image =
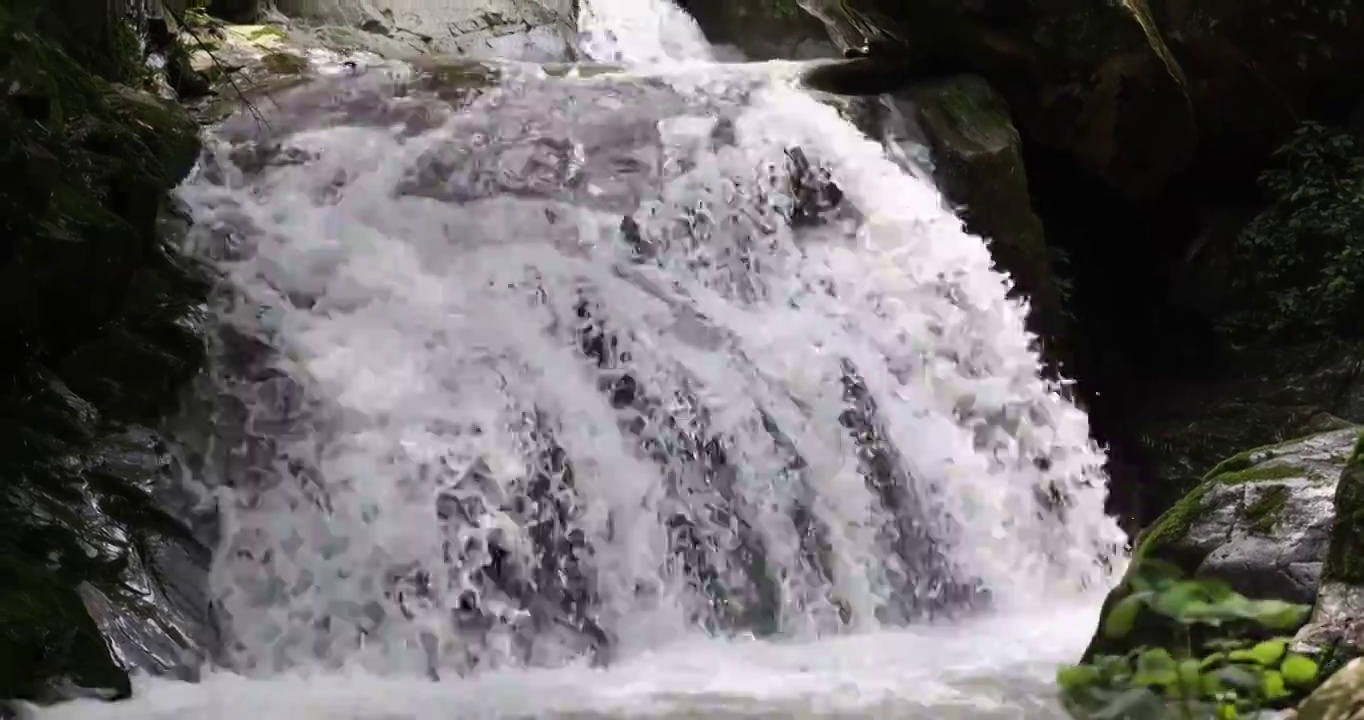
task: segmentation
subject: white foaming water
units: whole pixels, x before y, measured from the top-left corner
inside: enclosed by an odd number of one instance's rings
[[[595,60],[622,63],[635,67],[710,61],[714,59],[712,50],[700,29],[685,12],[670,0],[604,0],[581,4],[579,24],[583,40],[583,51]]]
[[[1061,658],[1071,658],[1088,639],[1094,604],[1064,604],[1044,613],[1026,613],[965,623],[960,626],[884,632],[803,643],[698,640],[639,655],[606,671],[573,668],[490,673],[449,684],[398,678],[379,679],[367,674],[290,675],[250,680],[227,674],[209,675],[201,685],[142,681],[136,684],[133,700],[112,704],[80,700],[40,713],[43,720],[227,720],[245,717],[269,720],[474,720],[547,718],[581,720],[1053,720],[1064,716],[1051,698],[1055,666]]]
[[[933,187],[907,174],[834,110],[792,87],[790,65],[715,66],[690,19],[662,0],[593,0],[582,8],[588,54],[634,67],[630,74],[556,79],[510,67],[500,87],[441,101],[400,68],[331,81],[281,98],[267,129],[232,120],[182,195],[197,219],[196,248],[224,272],[216,415],[207,440],[186,439],[223,519],[210,585],[232,642],[201,685],[145,680],[128,703],[61,705],[41,717],[477,718],[481,717],[1052,718],[1051,670],[1083,649],[1122,534],[1104,512],[1103,456],[1088,438],[1087,419],[1041,373],[1017,303],[980,240],[966,234]],[[901,628],[907,620],[956,611],[958,621]]]

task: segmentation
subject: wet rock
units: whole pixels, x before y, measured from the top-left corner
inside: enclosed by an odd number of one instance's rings
[[[1364,588],[1352,583],[1328,579],[1321,584],[1308,623],[1294,636],[1295,648],[1300,651],[1310,653],[1323,659],[1323,665],[1328,671],[1332,667],[1364,655],[1364,594]]]
[[[841,36],[894,43],[907,66],[971,68],[982,75],[1006,98],[1021,129],[1030,136],[1071,156],[1085,169],[1133,198],[1150,197],[1190,161],[1198,135],[1185,75],[1149,16],[1144,3],[1055,2],[1024,12],[995,8],[996,3],[959,3],[954,0],[934,0],[909,6],[887,0],[821,1],[822,14]]]
[[[0,698],[17,698],[45,702],[65,698],[64,686],[72,684],[106,697],[125,697],[132,691],[125,670],[116,663],[97,625],[92,619],[76,589],[65,585],[43,569],[28,564],[4,551],[0,556],[5,582],[0,591]]]
[[[1299,640],[1307,645],[1330,653],[1337,660],[1364,655],[1364,579],[1364,434],[1359,434],[1349,452],[1348,461],[1337,485],[1334,498],[1335,513],[1331,531],[1330,543],[1322,574],[1322,584],[1310,622],[1299,636]]]
[[[782,59],[805,59],[838,56],[838,49],[830,39],[827,30],[821,22],[802,8],[797,0],[685,0],[679,4],[695,18],[710,42],[735,46],[753,60]]]
[[[1148,558],[1173,563],[1188,574],[1221,578],[1242,595],[1301,603],[1323,602],[1319,592],[1332,587],[1333,578],[1323,583],[1323,565],[1330,564],[1328,548],[1334,546],[1345,507],[1338,504],[1339,493],[1348,480],[1347,463],[1359,436],[1359,428],[1351,427],[1245,452],[1224,460],[1196,487],[1138,537],[1133,566]],[[1122,647],[1102,635],[1096,636],[1085,655],[1125,651],[1129,643],[1159,642],[1162,631],[1156,622],[1135,636],[1124,639]],[[1107,607],[1128,591],[1124,586],[1110,594]],[[1322,624],[1331,624],[1329,608],[1319,610]]]
[[[1030,299],[1030,328],[1049,343],[1063,344],[1065,320],[1042,222],[1034,211],[1019,133],[1014,127],[1008,104],[979,76],[958,76],[914,85],[893,96],[902,114],[916,118],[932,149],[934,175],[945,195],[955,204],[969,231],[987,240],[996,265],[1010,274],[1016,294]]]
[[[293,53],[280,51],[268,54],[261,58],[262,65],[270,72],[277,75],[289,75],[300,74],[308,69],[308,62],[305,58]]]
[[[1364,659],[1356,659],[1339,670],[1302,702],[1293,716],[1294,720],[1358,720],[1364,716]]]
[[[382,1],[341,0],[280,0],[274,4],[278,10],[298,22],[316,26],[331,47],[351,47],[372,51],[387,57],[402,57],[423,54],[546,62],[572,60],[576,27],[577,4],[569,0],[546,0],[534,2],[519,2],[512,0],[486,0],[482,2],[427,5]]]
[[[1276,597],[1306,604],[1314,599],[1336,515],[1335,497],[1343,468],[1360,430],[1352,427],[1243,453],[1225,461],[1211,471],[1202,485],[1143,534],[1137,549],[1142,555],[1179,560],[1187,569],[1226,578],[1239,593],[1256,597]]]
[[[178,183],[198,155],[197,126],[179,107],[134,88],[142,82],[141,56],[135,43],[115,51],[77,33],[62,32],[63,7],[42,5],[21,24],[0,8],[0,33],[7,51],[0,61],[0,85],[15,89],[0,104],[0,163],[15,189],[0,188],[0,303],[26,311],[6,313],[1,331],[8,340],[0,357],[0,577],[0,697],[46,701],[73,694],[123,695],[136,660],[111,651],[104,610],[133,611],[143,600],[133,586],[146,585],[140,553],[149,543],[183,533],[185,527],[157,506],[152,490],[163,465],[164,448],[149,434],[128,430],[137,423],[157,423],[177,406],[180,386],[201,367],[205,351],[192,318],[208,293],[202,275],[172,249],[161,221],[167,211],[167,191]],[[102,27],[111,37],[129,29]]]
[[[857,96],[878,95],[897,91],[922,74],[908,66],[871,57],[857,57],[845,60],[818,64],[803,73],[801,80],[807,88],[838,95]]]

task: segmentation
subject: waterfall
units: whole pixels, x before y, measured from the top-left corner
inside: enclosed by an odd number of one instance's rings
[[[219,269],[213,372],[204,382],[205,420],[181,442],[222,528],[210,585],[225,635],[219,670],[198,687],[158,680],[126,704],[58,706],[44,717],[443,717],[452,702],[464,717],[656,716],[691,696],[688,712],[719,717],[821,717],[850,687],[868,717],[949,717],[929,706],[961,701],[950,675],[1078,651],[1090,628],[1046,613],[1087,603],[1107,586],[1123,535],[1104,511],[1103,455],[1062,385],[1045,377],[1024,315],[981,240],[966,233],[933,186],[906,172],[838,113],[798,88],[794,63],[717,65],[688,16],[663,0],[583,0],[579,37],[589,58],[625,64],[629,72],[553,78],[531,66],[502,64],[497,87],[446,93],[401,63],[334,73],[262,107],[266,123],[244,114],[214,130],[200,166],[179,193],[197,223],[190,249]],[[688,679],[681,688],[657,679],[670,672]]]

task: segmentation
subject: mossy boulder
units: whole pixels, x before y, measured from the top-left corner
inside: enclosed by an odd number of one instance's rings
[[[1336,498],[1361,430],[1355,426],[1246,451],[1228,458],[1209,471],[1203,481],[1138,536],[1133,559],[1133,568],[1151,560],[1172,564],[1186,575],[1219,578],[1245,596],[1307,604],[1314,602],[1322,582],[1323,569],[1338,521]],[[1140,644],[1159,645],[1177,637],[1163,618],[1143,617],[1139,631],[1118,642],[1097,634],[1085,656],[1122,653]],[[1105,606],[1110,607],[1129,592],[1126,582],[1111,593]]]
[[[0,85],[9,91],[0,101],[0,300],[0,334],[7,340],[0,352],[0,577],[0,698],[48,700],[76,685],[116,696],[129,692],[126,672],[85,602],[91,588],[125,608],[140,607],[141,600],[128,590],[138,551],[150,539],[186,536],[186,529],[157,505],[151,493],[156,461],[130,472],[105,457],[111,441],[135,423],[155,424],[176,407],[181,386],[201,368],[205,346],[191,321],[208,288],[200,271],[182,260],[158,227],[168,211],[167,193],[191,167],[199,153],[197,126],[179,107],[136,89],[146,80],[136,43],[91,46],[107,33],[131,32],[117,16],[104,25],[88,15],[65,15],[66,3],[0,6]],[[80,32],[63,30],[66,17],[82,17]],[[87,25],[104,28],[90,35]]]
[[[1010,274],[1016,291],[1030,300],[1032,311],[1029,317],[1033,331],[1052,342],[1059,339],[1064,326],[1060,297],[1042,223],[1033,209],[1019,134],[1014,126],[1007,102],[979,76],[962,75],[914,85],[895,96],[905,111],[912,112],[931,147],[935,176],[945,195],[957,206],[968,230],[988,240],[996,265]]]
[[[1023,133],[1071,157],[1079,166],[1131,197],[1141,198],[1153,196],[1190,161],[1198,138],[1194,112],[1184,74],[1155,26],[1144,2],[1097,3],[1086,0],[1046,0],[1029,4],[990,1],[928,0],[907,5],[894,0],[848,0],[838,4],[847,23],[896,47],[906,64],[919,64],[929,71],[945,66],[971,70],[984,76],[1007,100]]]

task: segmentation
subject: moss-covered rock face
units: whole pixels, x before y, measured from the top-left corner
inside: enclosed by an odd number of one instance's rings
[[[936,178],[947,197],[960,206],[959,213],[969,230],[989,241],[996,264],[1012,276],[1017,291],[1031,300],[1033,330],[1046,339],[1057,340],[1062,332],[1061,306],[1042,223],[1033,210],[1019,134],[1013,124],[1007,103],[981,77],[964,75],[916,85],[899,94],[896,98],[909,101],[904,109],[912,111],[931,144]]]
[[[846,0],[841,3],[858,25],[894,39],[902,48],[907,62],[935,66],[945,62],[980,72],[1006,97],[1022,130],[1030,136],[1071,156],[1083,167],[1132,197],[1150,197],[1190,160],[1197,139],[1194,114],[1183,73],[1158,32],[1143,1],[1099,3],[1082,0],[1045,0],[1030,3],[970,2],[934,0],[908,5],[891,0]]]
[[[96,43],[108,33],[124,33],[120,20],[112,28],[85,14],[59,15],[68,2],[0,7],[0,105],[0,305],[0,321],[0,523],[0,698],[48,699],[65,681],[116,695],[128,692],[127,677],[87,606],[91,590],[129,610],[143,604],[123,583],[136,549],[160,538],[186,537],[183,527],[155,505],[149,491],[158,460],[133,469],[107,453],[113,439],[133,423],[154,423],[175,406],[179,387],[202,366],[203,345],[189,320],[205,296],[205,283],[177,255],[157,231],[167,192],[188,170],[198,155],[197,127],[179,108],[129,87],[142,80],[137,46]],[[63,31],[63,17],[82,17],[80,32]]]
[[[1358,437],[1337,487],[1334,500],[1335,514],[1330,543],[1323,570],[1322,584],[1309,624],[1298,637],[1301,642],[1340,661],[1364,655],[1364,568],[1364,433]]]
[[[1245,596],[1312,604],[1317,598],[1330,542],[1339,523],[1338,492],[1348,481],[1349,460],[1361,431],[1354,426],[1247,451],[1222,460],[1199,484],[1139,536],[1134,554],[1134,567],[1149,559],[1171,563],[1187,574],[1221,578]],[[1123,647],[1113,647],[1113,641],[1097,635],[1086,655],[1124,651],[1141,644],[1159,644],[1166,637],[1165,628],[1154,618],[1147,618],[1141,632],[1123,639]],[[1108,606],[1127,593],[1125,584],[1109,595]]]
[[[1364,434],[1360,434],[1353,448],[1337,489],[1335,500],[1336,514],[1330,549],[1325,570],[1327,580],[1364,586]]]
[[[1314,598],[1334,518],[1336,489],[1359,430],[1353,427],[1239,453],[1219,463],[1198,486],[1139,536],[1137,557],[1152,557],[1175,562],[1186,571],[1221,577],[1244,595],[1310,603]]]

